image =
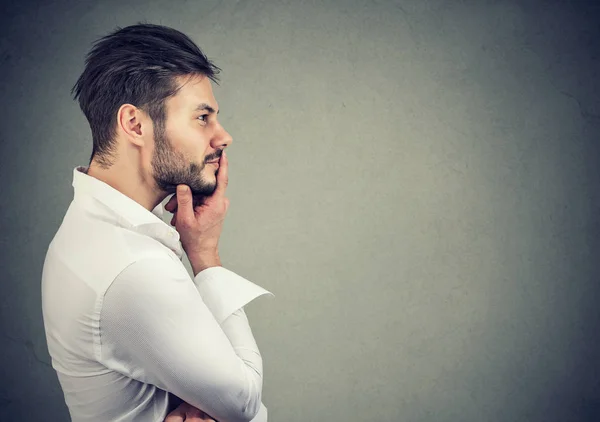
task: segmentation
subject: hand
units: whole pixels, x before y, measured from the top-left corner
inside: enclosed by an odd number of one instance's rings
[[[222,227],[229,204],[229,199],[225,197],[225,192],[228,182],[228,160],[224,151],[220,158],[216,189],[210,197],[206,197],[202,204],[195,205],[189,186],[185,185],[178,185],[176,193],[165,206],[166,211],[174,213],[171,223],[179,233],[183,248],[191,261],[192,257],[205,256],[218,256],[218,242],[222,231]]]
[[[198,409],[185,402],[184,402],[170,413],[167,416],[164,422],[183,422],[181,421],[191,422],[208,421],[217,422],[205,413]]]

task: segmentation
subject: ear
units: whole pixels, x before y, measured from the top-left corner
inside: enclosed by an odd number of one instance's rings
[[[145,142],[145,138],[152,133],[152,122],[148,115],[140,109],[133,105],[129,104],[122,104],[117,113],[117,131],[123,134],[127,139],[129,141],[139,146],[143,146]]]

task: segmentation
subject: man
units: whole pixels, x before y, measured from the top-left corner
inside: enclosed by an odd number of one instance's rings
[[[73,89],[92,130],[93,150],[89,167],[76,167],[73,171],[74,198],[48,250],[42,274],[42,306],[48,348],[73,421],[158,421],[213,420],[222,422],[267,421],[267,410],[261,402],[263,363],[243,308],[250,301],[268,291],[222,267],[218,251],[218,243],[229,202],[225,195],[228,178],[228,161],[224,150],[233,140],[217,120],[218,108],[211,86],[219,70],[186,35],[169,27],[140,24],[119,29],[97,41],[86,58],[86,67]],[[164,208],[173,213],[171,227],[160,219],[163,199],[175,192]],[[194,275],[191,279],[181,260],[184,251],[188,256]]]

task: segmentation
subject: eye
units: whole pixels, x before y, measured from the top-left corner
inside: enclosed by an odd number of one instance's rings
[[[208,122],[207,117],[208,119],[208,114],[205,114],[198,117],[198,119],[199,119],[204,123],[202,124],[206,124]]]

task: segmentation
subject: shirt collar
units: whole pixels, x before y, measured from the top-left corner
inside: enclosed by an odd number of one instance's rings
[[[163,212],[162,202],[150,211],[131,198],[104,182],[87,174],[88,167],[78,166],[73,169],[74,200],[79,200],[91,197],[101,202],[109,211],[112,222],[120,226],[154,238],[172,250],[181,260],[182,254],[182,249],[178,232],[162,220]]]

